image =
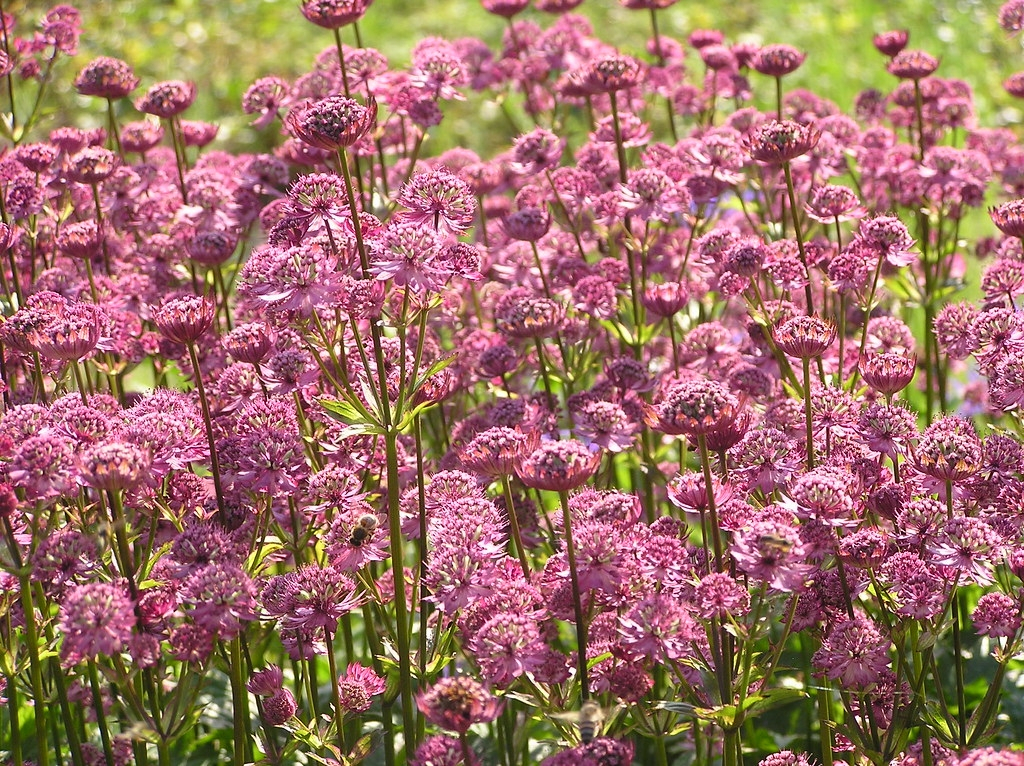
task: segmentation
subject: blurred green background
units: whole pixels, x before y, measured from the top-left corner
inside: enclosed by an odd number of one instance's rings
[[[661,32],[682,40],[696,28],[717,28],[726,33],[728,41],[787,42],[809,53],[806,64],[786,83],[790,87],[809,87],[849,111],[856,93],[867,86],[889,91],[896,81],[884,71],[884,58],[872,48],[871,35],[889,28],[911,29],[911,45],[941,57],[940,76],[962,78],[973,85],[983,125],[1012,125],[1020,120],[1022,112],[1000,85],[1007,75],[1024,67],[1024,52],[1018,39],[1009,39],[995,22],[1000,2],[905,0],[899,3],[870,0],[835,0],[831,2],[682,0],[659,14]],[[269,73],[291,78],[308,70],[316,53],[333,43],[330,32],[304,21],[297,0],[79,0],[85,26],[78,57],[62,65],[56,85],[59,109],[50,119],[50,128],[72,115],[76,122],[102,123],[101,104],[75,96],[69,85],[79,67],[98,54],[112,55],[129,61],[143,80],[139,92],[157,79],[193,79],[201,85],[197,102],[187,116],[221,123],[220,145],[238,149],[262,149],[272,137],[251,132],[238,104],[249,83]],[[377,0],[360,26],[365,44],[382,50],[397,67],[407,64],[411,46],[424,36],[479,37],[494,48],[500,43],[504,20],[484,12],[476,0]],[[578,11],[592,18],[598,35],[628,52],[640,54],[650,31],[648,12],[627,10],[616,0],[586,0]],[[434,150],[465,142],[474,143],[479,130],[478,102],[449,109]],[[41,0],[15,0],[3,5],[32,24],[51,4]],[[753,85],[760,100],[772,96],[770,83],[754,74]],[[547,26],[553,18],[531,10],[525,15]],[[345,29],[342,39],[354,45],[351,29]],[[691,53],[694,70],[700,65]]]

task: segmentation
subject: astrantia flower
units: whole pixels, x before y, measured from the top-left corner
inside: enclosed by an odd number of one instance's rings
[[[771,44],[761,48],[751,57],[750,66],[759,73],[774,77],[782,77],[797,70],[806,59],[806,54],[789,45],[783,44]]]
[[[536,617],[518,612],[499,612],[491,617],[475,631],[469,648],[479,665],[484,680],[499,687],[506,687],[513,681],[527,673],[535,672],[545,661],[547,647],[542,640]]]
[[[50,534],[42,539],[31,558],[32,569],[31,576],[33,581],[41,583],[44,589],[51,596],[61,596],[70,585],[83,582],[92,576],[99,566],[99,551],[96,542],[86,535],[71,529],[63,529]]]
[[[745,140],[745,146],[752,159],[769,164],[780,164],[788,162],[808,152],[816,146],[821,136],[820,131],[815,127],[791,121],[778,121],[774,120],[756,127]]]
[[[834,343],[837,333],[836,326],[830,321],[814,316],[799,315],[782,323],[773,332],[774,339],[780,349],[789,355],[801,359],[812,359],[820,356]]]
[[[238,325],[222,338],[222,344],[229,355],[237,361],[255,365],[265,361],[272,348],[275,336],[269,325],[263,322],[251,322]]]
[[[77,92],[82,95],[114,99],[125,97],[138,86],[139,82],[130,65],[119,59],[104,56],[100,56],[87,64],[79,73],[73,83]]]
[[[890,642],[872,621],[862,615],[839,621],[827,635],[813,658],[814,664],[821,669],[827,678],[840,681],[843,687],[850,690],[867,690],[879,680],[880,674],[890,666],[888,651]]]
[[[854,242],[897,268],[909,265],[917,260],[917,254],[910,250],[914,243],[905,224],[895,216],[882,215],[861,220]]]
[[[537,128],[530,132],[519,136],[514,141],[510,165],[513,171],[526,175],[534,175],[557,167],[564,149],[564,140],[549,130],[542,128]]]
[[[108,178],[119,165],[121,160],[115,153],[102,147],[94,146],[89,146],[76,153],[69,158],[66,172],[69,180],[85,184],[96,184]]]
[[[362,713],[369,709],[372,697],[383,693],[386,688],[386,680],[380,676],[372,669],[357,663],[350,663],[346,669],[345,674],[339,678],[339,694],[342,708],[348,713]]]
[[[738,570],[753,578],[764,581],[773,589],[784,592],[791,592],[803,589],[805,582],[814,570],[814,565],[805,563],[809,548],[801,539],[795,526],[781,521],[764,520],[755,522],[737,534],[730,548],[730,554]]]
[[[979,635],[985,635],[991,637],[1010,637],[1015,635],[1021,624],[1021,608],[1017,601],[1004,593],[996,592],[990,592],[981,596],[972,614],[972,621]]]
[[[919,471],[942,481],[958,482],[973,475],[980,469],[983,455],[982,443],[970,422],[957,416],[945,415],[936,420],[925,430],[914,451],[915,463]]]
[[[998,205],[989,209],[990,217],[998,229],[1008,236],[1024,239],[1024,198],[1018,198]]]
[[[947,521],[938,535],[928,543],[927,549],[930,554],[930,563],[952,568],[958,572],[962,580],[985,586],[993,582],[993,566],[1003,558],[1004,542],[1000,534],[982,519],[974,517],[956,516]]]
[[[224,563],[214,563],[200,569],[186,578],[182,584],[181,597],[182,603],[190,607],[189,613],[195,623],[207,631],[223,638],[232,638],[242,631],[244,624],[256,618],[255,587],[249,575],[236,565]]]
[[[310,633],[325,631],[330,637],[336,633],[339,619],[360,605],[363,599],[357,592],[353,581],[334,568],[306,565],[285,576],[288,577],[284,612],[278,615],[282,629]]]
[[[141,112],[163,118],[171,118],[185,111],[194,101],[196,97],[196,83],[176,80],[155,83],[150,87],[146,94],[135,102],[136,108]]]
[[[576,429],[576,434],[586,445],[609,450],[613,452],[621,452],[631,446],[638,427],[628,416],[622,406],[614,402],[602,401],[590,401],[574,412]]]
[[[446,169],[441,168],[414,175],[402,188],[397,201],[409,209],[408,218],[419,223],[430,225],[442,236],[464,234],[472,224],[476,213],[476,200],[467,183]]]
[[[706,575],[695,588],[694,603],[698,614],[705,619],[718,618],[730,618],[738,621],[746,614],[750,606],[750,597],[748,591],[728,572],[717,572]]]
[[[458,739],[447,735],[430,735],[425,738],[409,761],[410,766],[479,766],[479,760],[471,753],[471,761],[467,764],[463,749]]]
[[[463,734],[475,723],[489,723],[499,715],[504,705],[502,701],[491,695],[481,683],[467,676],[450,676],[438,679],[433,685],[417,694],[416,701],[417,706],[429,722],[447,730]]]
[[[149,471],[151,464],[151,458],[148,451],[128,442],[113,441],[99,444],[86,450],[80,459],[82,467],[82,479],[87,485],[104,490],[119,490],[132,488],[141,482],[149,479]]]
[[[593,451],[581,442],[573,440],[543,441],[533,452],[521,456],[516,465],[516,474],[526,486],[553,491],[566,491],[583,485],[595,472],[601,460],[601,451]]]
[[[658,593],[645,598],[619,619],[622,645],[635,657],[655,658],[662,662],[684,659],[692,654],[692,644],[697,638],[698,625],[682,602],[665,593]]]
[[[515,462],[518,455],[524,452],[531,452],[537,447],[537,439],[529,437],[522,430],[499,426],[487,429],[477,434],[465,445],[459,449],[459,459],[465,469],[488,477],[509,476],[513,475]]]
[[[298,710],[298,705],[292,692],[286,688],[281,688],[264,700],[263,707],[264,721],[270,726],[279,726],[290,720]]]
[[[759,762],[758,766],[813,766],[811,758],[805,753],[795,753],[789,750],[783,750],[766,757]]]
[[[419,291],[440,291],[452,274],[444,269],[440,257],[441,239],[438,231],[428,223],[397,215],[388,224],[385,230],[369,242],[370,257],[369,272],[378,280],[391,280],[395,285],[402,286],[407,285]]]
[[[208,331],[214,322],[216,306],[213,301],[207,297],[193,295],[169,300],[153,312],[152,319],[160,333],[170,340],[183,344],[193,343]]]
[[[694,437],[707,434],[736,419],[740,413],[740,402],[722,384],[708,379],[697,379],[680,382],[671,388],[647,410],[646,421],[653,428],[667,434],[683,434]]]
[[[114,656],[123,650],[131,638],[136,620],[132,600],[122,587],[109,583],[91,583],[74,586],[68,590],[61,605],[59,630],[64,639],[60,650],[64,666],[72,666],[84,660]]]
[[[898,78],[910,80],[919,80],[932,74],[939,66],[938,59],[924,51],[918,50],[902,50],[894,56],[887,65],[887,71]]]
[[[300,10],[305,18],[318,26],[329,29],[339,29],[355,22],[363,17],[374,0],[303,0]]]
[[[639,60],[626,56],[619,55],[600,59],[584,67],[582,74],[582,84],[590,93],[609,93],[633,87],[642,81],[644,70],[643,65]]]
[[[862,217],[866,214],[866,209],[861,203],[855,192],[848,187],[837,185],[822,185],[814,188],[806,205],[805,209],[811,218],[819,222],[829,224],[856,219]]]
[[[564,308],[554,300],[533,295],[532,291],[525,288],[512,288],[497,301],[494,310],[495,324],[499,332],[513,338],[542,338],[554,336],[563,324],[565,316]]]
[[[893,352],[886,352],[878,354],[871,354],[861,359],[858,364],[858,368],[865,382],[874,389],[885,396],[891,396],[907,387],[914,378],[916,367],[916,357]]]
[[[377,103],[372,97],[368,98],[365,106],[353,99],[342,96],[331,96],[324,99],[293,109],[286,118],[286,124],[294,136],[309,146],[330,151],[334,151],[354,145],[375,123],[377,115]]]
[[[644,221],[654,221],[669,222],[677,214],[687,210],[691,202],[689,193],[683,185],[675,182],[663,171],[655,168],[643,168],[630,171],[626,185],[620,185],[618,192],[620,209],[623,213],[634,216]]]
[[[891,58],[901,52],[908,45],[909,35],[908,30],[890,30],[874,35],[872,41],[875,48],[881,53]]]
[[[1014,35],[1024,29],[1024,2],[1021,0],[1007,0],[1000,8],[998,14],[998,23],[1001,28],[1012,35]]]
[[[83,358],[96,348],[101,333],[100,324],[102,317],[101,311],[92,304],[77,303],[67,306],[63,312],[32,332],[30,338],[34,347],[46,358],[64,361],[75,361]]]

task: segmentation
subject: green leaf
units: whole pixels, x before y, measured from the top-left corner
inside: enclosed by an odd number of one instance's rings
[[[807,697],[807,693],[801,689],[795,688],[780,688],[776,687],[748,697],[744,700],[743,709],[746,716],[753,717],[761,714],[767,711]]]
[[[332,418],[341,422],[346,426],[341,433],[342,437],[370,434],[383,435],[385,430],[359,402],[358,406],[351,397],[343,399],[320,399],[320,403]]]
[[[423,374],[416,382],[413,388],[412,394],[423,386],[427,380],[457,361],[458,355],[454,353],[438,359],[425,370]]]

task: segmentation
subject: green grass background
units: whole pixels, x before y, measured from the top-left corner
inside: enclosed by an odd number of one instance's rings
[[[888,90],[896,83],[884,70],[884,58],[873,49],[870,39],[875,32],[896,28],[911,29],[911,44],[942,58],[938,75],[966,79],[974,88],[983,125],[1013,125],[1021,119],[1022,111],[1000,86],[1003,78],[1024,67],[1024,52],[1018,39],[1009,39],[995,22],[1000,2],[841,0],[831,2],[683,0],[659,14],[661,32],[682,40],[695,28],[718,28],[732,41],[785,42],[808,52],[807,62],[787,83],[788,87],[809,87],[849,111],[856,93],[867,86]],[[238,104],[250,82],[269,73],[291,78],[308,70],[315,54],[333,42],[330,33],[304,21],[297,0],[79,0],[85,28],[77,58],[63,64],[55,94],[58,107],[49,124],[72,117],[101,124],[101,104],[75,96],[69,85],[77,69],[97,54],[112,55],[129,61],[143,80],[139,92],[157,79],[194,79],[200,86],[198,101],[187,116],[222,123],[221,143],[237,149],[258,148],[268,140],[248,129]],[[477,0],[377,0],[361,24],[364,43],[383,51],[395,66],[406,65],[412,45],[426,35],[480,37],[493,47],[498,46],[505,21],[482,10]],[[648,12],[624,9],[617,0],[586,0],[578,10],[591,18],[600,37],[638,55],[650,32]],[[437,140],[443,147],[473,140],[479,126],[475,108],[451,110]],[[4,5],[27,21],[39,17],[50,4],[36,0],[15,0]],[[753,82],[758,99],[771,98],[771,85],[754,73]],[[526,15],[547,26],[553,17],[530,10]],[[343,40],[353,45],[351,30],[343,30]],[[696,70],[700,64],[691,51],[689,61]]]

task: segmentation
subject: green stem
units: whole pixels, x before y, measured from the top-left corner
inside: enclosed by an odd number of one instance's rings
[[[782,166],[785,177],[791,218],[794,229],[794,236],[796,240],[800,259],[803,266],[807,282],[804,286],[807,316],[814,313],[813,296],[811,286],[811,274],[808,262],[799,220],[795,191],[795,187],[789,162],[784,162]]]
[[[578,652],[578,668],[581,690],[581,702],[589,699],[590,695],[587,660],[587,629],[584,621],[575,554],[575,546],[573,540],[571,514],[568,501],[568,492],[563,490],[559,492],[566,546],[566,554],[569,567],[573,599],[573,604]]]
[[[522,569],[523,575],[528,583],[530,580],[530,567],[522,540],[521,531],[515,509],[515,505],[512,493],[510,479],[509,475],[502,475],[502,482],[507,513],[515,547],[520,563]]]
[[[807,466],[808,470],[813,469],[815,464],[815,460],[813,436],[813,426],[810,377],[810,359],[806,357],[802,359],[803,375],[804,402],[805,416],[805,432],[806,444]]]
[[[711,528],[715,566],[718,573],[724,571],[724,552],[713,489],[713,482],[710,457],[705,434],[699,433],[697,437],[706,490],[708,508],[709,524]]]
[[[202,375],[195,343],[186,343],[194,374],[194,379],[200,402],[210,455],[212,475],[220,519],[222,523],[226,523],[226,517],[227,509],[221,481],[221,475],[212,423],[212,419],[203,381]]]
[[[108,725],[103,705],[100,683],[95,661],[90,660],[88,664],[90,686],[92,691],[93,704],[97,725],[99,729],[104,754],[107,766],[115,766],[115,761],[112,749]]]
[[[252,760],[248,757],[249,745],[249,723],[247,691],[245,684],[241,644],[241,635],[231,640],[229,669],[233,711],[232,715],[233,723],[233,758],[232,763],[236,766],[243,766]]]

